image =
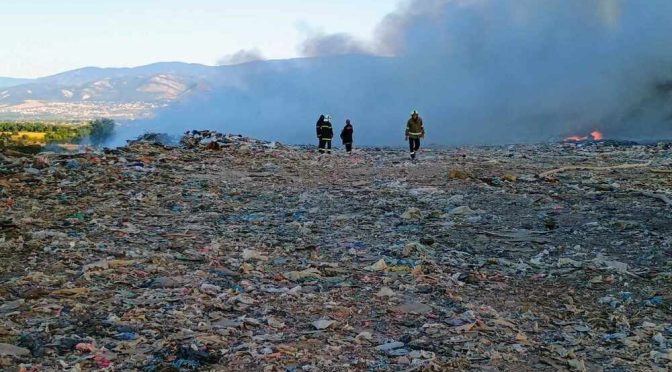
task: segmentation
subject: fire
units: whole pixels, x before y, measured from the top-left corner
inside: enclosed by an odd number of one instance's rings
[[[572,136],[565,138],[565,141],[572,142],[578,142],[583,141],[588,139],[588,137]]]
[[[597,141],[601,141],[605,138],[602,132],[596,130],[591,133],[590,132],[590,137],[586,136],[580,136],[576,135],[567,137],[565,139],[566,142],[577,142],[586,141],[592,138],[592,140]]]
[[[591,133],[591,135],[595,141],[600,141],[604,139],[604,136],[602,132],[596,130]]]

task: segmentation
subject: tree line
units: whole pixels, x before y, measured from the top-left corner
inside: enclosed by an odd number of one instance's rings
[[[78,143],[88,138],[93,145],[98,145],[102,144],[113,135],[115,126],[114,120],[103,118],[85,122],[0,122],[0,145],[5,144],[5,145],[19,142],[29,142],[30,138],[15,138],[22,132],[45,133],[44,141],[47,143]]]

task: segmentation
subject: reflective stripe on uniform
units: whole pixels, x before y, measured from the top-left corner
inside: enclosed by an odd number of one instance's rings
[[[416,136],[418,135],[422,135],[422,132],[417,133],[409,132],[409,135],[416,135]]]

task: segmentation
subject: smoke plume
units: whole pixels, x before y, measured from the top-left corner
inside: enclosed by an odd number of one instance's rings
[[[413,109],[419,110],[425,121],[429,142],[440,144],[530,142],[551,140],[575,133],[586,135],[596,129],[604,132],[607,137],[635,139],[672,138],[672,92],[662,88],[672,80],[672,0],[414,0],[382,20],[372,41],[357,40],[349,35],[315,35],[298,48],[309,58],[286,61],[268,61],[246,69],[224,70],[214,91],[181,103],[159,116],[158,121],[174,129],[204,127],[296,143],[314,142],[313,124],[319,114],[329,112],[335,119],[335,127],[350,117],[355,125],[355,142],[379,145],[401,144],[406,119]],[[235,75],[236,84],[229,83]]]
[[[256,61],[262,61],[265,59],[263,55],[259,49],[253,49],[249,50],[243,49],[233,54],[225,56],[218,61],[218,65],[222,66],[229,65],[234,65],[246,63]]]
[[[340,33],[338,34],[325,34],[313,35],[301,45],[300,50],[301,54],[308,57],[353,54],[365,54],[371,52],[364,43],[347,34]]]

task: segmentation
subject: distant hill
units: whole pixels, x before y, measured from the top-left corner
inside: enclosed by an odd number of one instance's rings
[[[193,64],[177,62],[162,62],[143,66],[130,68],[110,68],[88,67],[69,71],[54,75],[36,79],[36,83],[41,84],[51,84],[63,86],[75,86],[90,83],[98,80],[113,79],[122,79],[132,77],[151,77],[157,75],[170,75],[196,78],[204,78],[211,76],[215,67],[197,64]]]
[[[20,79],[14,78],[0,77],[0,89],[19,85],[28,83],[32,80],[30,79]]]
[[[169,104],[192,92],[207,91],[209,83],[218,72],[218,67],[175,62],[166,62],[131,68],[109,68],[87,67],[32,80],[10,79],[0,79],[0,119],[30,118],[35,119],[45,118],[80,119],[103,116],[112,117],[116,119],[131,119],[150,116],[158,108]]]
[[[0,104],[17,104],[30,100],[56,102],[108,102],[121,103],[142,101],[147,102],[158,102],[174,100],[197,85],[198,79],[186,76],[163,74],[155,75],[131,75],[120,77],[102,77],[82,83],[56,83],[42,80],[38,80],[25,84],[7,88],[0,93]]]
[[[181,63],[159,63],[135,68],[104,68],[88,67],[28,81],[10,86],[0,92],[0,104],[14,105],[29,101],[66,102],[97,102],[118,103],[141,102],[169,102],[178,98],[183,94],[203,83],[213,74],[216,68],[202,65]]]

